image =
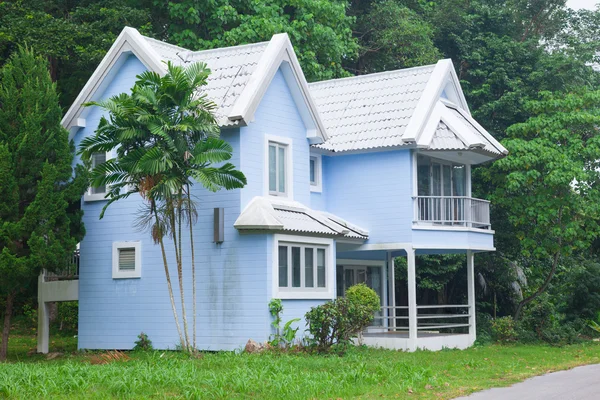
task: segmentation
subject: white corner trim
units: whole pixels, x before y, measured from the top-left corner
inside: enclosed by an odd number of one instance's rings
[[[282,199],[286,199],[293,202],[294,196],[294,187],[293,183],[294,179],[293,173],[293,140],[292,138],[268,134],[264,134],[263,181],[263,195],[270,198]],[[282,144],[287,146],[286,161],[286,196],[275,196],[270,194],[269,189],[269,143],[272,142]]]
[[[69,109],[62,119],[61,123],[64,128],[70,131],[69,139],[73,138],[75,132],[70,129],[80,125],[78,119],[83,109],[83,104],[92,100],[94,95],[112,68],[117,62],[123,53],[131,52],[150,70],[162,74],[166,73],[166,68],[156,53],[142,36],[136,29],[129,27],[125,27],[106,54]]]
[[[310,237],[306,236],[279,234],[273,234],[272,262],[272,272],[271,276],[272,282],[272,297],[280,299],[318,299],[329,300],[334,298],[335,278],[335,271],[336,265],[335,261],[334,240],[329,238]],[[299,288],[295,290],[290,288],[281,290],[279,287],[279,265],[278,252],[279,242],[306,244],[326,247],[326,288],[314,289]]]
[[[231,108],[227,118],[231,120],[242,120],[247,124],[254,119],[254,115],[267,89],[278,69],[282,66],[282,71],[307,130],[307,137],[318,143],[324,142],[328,138],[317,108],[312,98],[304,75],[296,56],[287,33],[273,35],[244,89]]]
[[[408,142],[417,142],[418,138],[445,86],[445,83],[452,65],[450,60],[444,59],[437,62],[435,67],[418,102],[414,112],[407,126],[403,137],[403,141]]]
[[[310,152],[309,159],[314,158],[316,159],[315,168],[315,174],[316,184],[310,183],[310,191],[317,193],[322,193],[323,181],[322,155],[316,153]],[[310,161],[309,163],[309,182],[310,180]]]
[[[123,241],[121,242],[113,242],[112,251],[112,278],[115,279],[141,278],[141,260],[142,256],[141,247],[141,241]],[[135,248],[135,269],[132,271],[120,271],[118,267],[119,261],[119,254],[118,250],[124,248]]]

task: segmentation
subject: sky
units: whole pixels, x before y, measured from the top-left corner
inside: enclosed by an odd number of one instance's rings
[[[600,0],[568,0],[567,2],[567,6],[571,8],[576,10],[584,8],[587,9],[596,9],[595,5],[600,2]]]

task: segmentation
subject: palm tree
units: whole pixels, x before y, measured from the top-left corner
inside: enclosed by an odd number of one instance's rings
[[[154,242],[160,245],[171,304],[182,348],[189,351],[196,348],[196,278],[193,228],[196,218],[196,206],[191,189],[195,183],[199,183],[209,190],[242,188],[246,183],[244,175],[228,162],[232,155],[232,147],[219,137],[219,129],[214,116],[216,105],[200,91],[206,85],[210,70],[201,62],[184,67],[167,63],[167,73],[163,76],[150,71],[140,74],[130,94],[121,94],[104,101],[87,103],[87,106],[98,106],[109,112],[108,118],[102,118],[95,135],[82,140],[79,152],[87,163],[95,152],[116,152],[116,157],[96,166],[91,172],[91,186],[108,186],[107,196],[108,201],[101,212],[100,219],[111,204],[137,193],[145,200],[138,219],[139,227],[150,228]],[[187,224],[189,229],[191,259],[193,310],[193,343],[190,342],[183,283],[182,227]],[[180,325],[174,298],[164,240],[167,236],[172,239],[179,286],[183,326],[183,332]]]

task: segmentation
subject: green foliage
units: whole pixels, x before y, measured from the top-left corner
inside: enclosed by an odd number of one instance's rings
[[[273,318],[272,326],[275,330],[275,333],[270,336],[269,344],[274,347],[288,347],[294,344],[299,327],[292,328],[292,324],[299,322],[301,318],[295,318],[290,320],[284,324],[283,329],[281,326],[282,321],[281,316],[283,309],[282,301],[279,299],[272,299],[269,303],[269,310]]]
[[[334,345],[336,350],[345,351],[352,342],[360,333],[364,329],[373,321],[374,315],[370,308],[356,302],[351,301],[347,298],[338,298],[322,305],[312,308],[304,315],[308,325],[308,330],[312,337],[308,341],[320,352],[326,352],[331,351]]]
[[[348,300],[356,305],[361,306],[374,313],[380,310],[380,299],[376,292],[363,283],[359,283],[348,288],[345,293],[345,296]]]
[[[588,260],[577,259],[573,260],[574,265],[571,269],[567,276],[566,283],[561,287],[562,297],[565,298],[564,310],[567,320],[572,321],[579,319],[587,320],[597,318],[600,308],[600,263],[596,260]]]
[[[141,332],[138,336],[138,340],[135,341],[134,351],[152,351],[153,349],[152,341],[149,339],[148,335],[143,332]]]
[[[511,342],[517,339],[516,325],[511,315],[492,320],[491,325],[491,331],[494,339],[498,341],[505,342]]]
[[[86,173],[82,167],[72,168],[73,150],[68,143],[68,132],[61,127],[60,122],[62,115],[55,86],[52,82],[44,59],[35,55],[31,49],[20,48],[0,70],[0,191],[2,195],[0,201],[0,295],[7,297],[5,317],[8,322],[12,313],[12,304],[16,294],[33,285],[42,268],[52,271],[63,267],[85,233],[79,208],[80,199],[87,187]],[[4,348],[0,348],[0,359],[2,357]]]
[[[354,69],[361,74],[419,66],[435,63],[440,57],[440,53],[433,43],[433,27],[415,12],[405,6],[399,0],[385,0],[380,2],[372,2],[370,10],[366,10],[357,16],[357,25],[355,33],[358,37],[360,46],[358,60]]]
[[[78,327],[78,302],[58,302],[57,309],[58,307],[57,318],[59,325],[59,330],[72,333],[77,333]]]

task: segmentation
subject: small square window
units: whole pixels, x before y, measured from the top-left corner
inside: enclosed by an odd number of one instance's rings
[[[140,278],[141,276],[141,242],[113,242],[113,264],[112,273],[113,279]]]

